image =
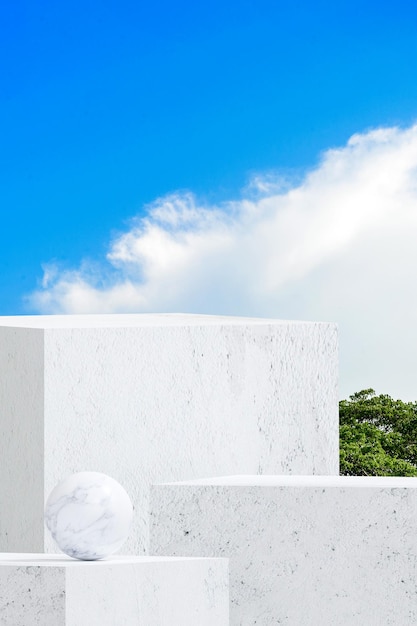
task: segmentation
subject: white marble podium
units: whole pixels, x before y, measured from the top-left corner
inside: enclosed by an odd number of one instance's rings
[[[151,551],[158,555],[213,556],[230,557],[231,626],[270,626],[275,623],[295,626],[413,626],[417,621],[417,478],[294,476],[233,476],[227,477],[153,486],[151,490]]]
[[[229,626],[228,568],[227,559],[197,559],[145,557],[113,557],[107,560],[88,562],[77,561],[63,555],[27,554],[0,554],[0,625],[9,626]]]
[[[336,324],[174,314],[170,315],[111,315],[0,317],[0,452],[1,464],[0,497],[0,549],[4,551],[51,552],[56,550],[43,526],[43,509],[46,496],[59,481],[76,471],[98,471],[112,476],[126,489],[135,507],[133,531],[123,550],[136,555],[148,552],[148,496],[150,483],[238,473],[317,474],[338,474],[337,328]]]

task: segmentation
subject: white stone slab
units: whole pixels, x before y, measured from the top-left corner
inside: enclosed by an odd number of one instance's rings
[[[39,554],[0,554],[0,624],[7,626],[194,626],[229,626],[228,568],[227,559],[198,559],[143,557],[121,557],[91,562],[76,561],[64,556]]]
[[[111,315],[0,317],[0,454],[3,478],[0,482],[0,550],[9,551],[54,552],[55,548],[44,529],[42,517],[44,501],[54,486],[67,475],[79,471],[96,471],[111,475],[125,487],[135,506],[134,528],[123,550],[136,554],[146,553],[148,544],[148,491],[151,483],[236,473],[290,473],[338,474],[337,330],[335,324],[192,315]]]
[[[161,555],[194,555],[230,557],[231,626],[269,626],[273,624],[287,624],[291,626],[411,626],[417,623],[417,478],[391,478],[312,476],[231,476],[220,478],[153,486],[151,490],[151,551]]]

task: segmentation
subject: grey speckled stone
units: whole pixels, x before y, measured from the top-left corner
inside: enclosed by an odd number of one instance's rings
[[[0,626],[218,626],[229,626],[228,564],[226,559],[199,559],[138,557],[116,557],[101,561],[85,562],[77,561],[63,556],[38,554],[0,554]]]
[[[417,478],[309,477],[239,476],[154,486],[151,495],[151,551],[161,555],[195,555],[230,557],[231,593],[231,626],[272,626],[276,624],[291,626],[414,626],[417,622]]]
[[[0,560],[0,626],[57,626],[66,624],[65,617],[65,569],[59,566],[46,568],[39,565],[15,566],[2,565]]]

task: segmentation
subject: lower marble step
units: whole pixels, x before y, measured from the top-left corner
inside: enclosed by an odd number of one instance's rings
[[[0,625],[8,626],[227,626],[229,622],[228,563],[226,559],[146,557],[114,556],[106,560],[85,562],[73,560],[63,555],[27,554],[2,553],[0,557]]]
[[[292,626],[409,626],[417,624],[417,478],[389,478],[318,476],[234,476],[153,486],[151,496],[151,549],[153,554],[168,555],[230,557],[230,624],[234,626],[271,626],[277,624]]]

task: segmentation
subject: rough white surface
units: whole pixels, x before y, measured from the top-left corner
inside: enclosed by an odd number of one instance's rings
[[[194,626],[229,626],[228,565],[226,559],[197,559],[145,557],[113,557],[105,561],[82,562],[59,556],[39,554],[0,554],[0,624],[7,626]]]
[[[275,487],[279,486],[284,487],[345,487],[365,488],[374,487],[383,487],[391,489],[397,487],[417,487],[417,477],[402,477],[382,476],[374,477],[370,476],[366,477],[350,476],[324,475],[232,475],[209,478],[205,478],[185,481],[179,481],[164,483],[160,485],[171,485],[175,486],[188,485],[208,485],[231,486],[258,486],[265,487],[270,486]]]
[[[44,475],[44,331],[24,328],[8,328],[0,326],[0,550],[43,551],[44,545],[43,511]]]
[[[128,328],[142,326],[216,326],[220,325],[225,326],[247,325],[248,323],[252,325],[281,324],[303,325],[311,322],[283,320],[278,320],[274,318],[258,318],[177,313],[165,313],[161,314],[102,314],[98,315],[92,314],[64,315],[0,316],[1,325],[10,327],[23,328],[36,328],[40,329],[51,328]]]
[[[185,315],[97,315],[0,318],[0,328],[9,340],[0,342],[1,376],[8,400],[0,409],[8,414],[1,423],[0,456],[4,442],[12,440],[19,457],[9,456],[8,499],[0,501],[12,506],[0,538],[2,550],[30,549],[55,551],[52,540],[47,536],[43,547],[30,543],[43,531],[41,515],[37,526],[33,518],[32,503],[42,512],[45,497],[62,478],[77,471],[98,471],[112,476],[125,487],[135,506],[134,528],[124,550],[136,554],[145,553],[148,545],[148,495],[150,483],[238,473],[338,474],[337,330],[335,324]],[[34,469],[43,473],[44,485],[35,484],[30,505],[14,489],[14,477],[23,484]],[[22,351],[37,385],[25,393],[24,376],[17,356]],[[36,455],[32,448],[32,439],[18,425],[25,410],[36,429]],[[24,354],[24,345],[33,332],[41,343]],[[9,529],[18,526],[19,534]]]
[[[151,488],[151,551],[161,555],[194,555],[230,557],[231,626],[270,626],[274,624],[293,626],[411,626],[417,624],[417,478],[308,477],[238,476],[215,480],[212,485],[206,480],[187,483],[158,485]]]
[[[96,472],[78,472],[61,481],[52,491],[47,500],[45,508],[45,523],[58,547],[66,554],[74,558],[85,560],[93,560],[105,558],[118,551],[125,542],[131,528],[133,508],[130,498],[122,486],[112,478],[104,474]]]

